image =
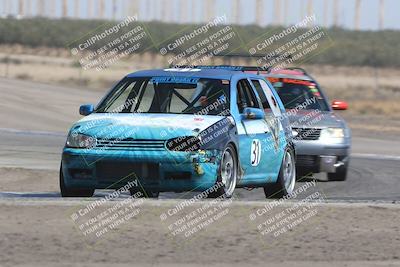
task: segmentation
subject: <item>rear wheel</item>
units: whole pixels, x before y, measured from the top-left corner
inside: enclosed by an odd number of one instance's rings
[[[293,150],[287,149],[285,152],[283,160],[278,176],[277,182],[273,184],[267,184],[264,188],[265,196],[268,198],[280,198],[287,195],[292,193],[295,185],[296,177],[296,173],[295,160]]]
[[[236,186],[237,180],[237,155],[235,150],[232,144],[228,144],[228,146],[224,150],[220,164],[218,177],[216,187],[218,188],[213,192],[208,193],[208,197],[213,198],[221,197],[222,196],[228,198],[232,197]]]
[[[60,167],[60,172],[59,179],[61,196],[64,197],[92,197],[94,193],[95,190],[93,189],[72,188],[66,186],[64,179],[63,173],[61,168]]]

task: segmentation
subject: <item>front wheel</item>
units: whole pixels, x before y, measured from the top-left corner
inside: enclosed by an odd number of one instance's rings
[[[70,188],[66,186],[64,179],[63,173],[61,168],[60,167],[60,172],[59,179],[61,196],[64,197],[92,197],[94,193],[95,190],[93,189],[73,188]]]
[[[276,183],[272,184],[267,184],[264,188],[265,196],[268,198],[281,198],[292,193],[295,187],[296,175],[295,159],[293,150],[289,149],[286,149],[281,167],[278,176]]]
[[[236,185],[237,181],[238,169],[238,164],[236,151],[232,144],[228,144],[223,153],[220,165],[219,170],[216,187],[217,188],[214,192],[210,192],[207,197],[214,198],[221,197],[229,198],[233,195]]]

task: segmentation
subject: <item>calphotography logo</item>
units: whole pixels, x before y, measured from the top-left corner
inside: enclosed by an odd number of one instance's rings
[[[249,219],[252,224],[255,225],[261,236],[267,240],[271,240],[271,238],[282,238],[286,235],[305,224],[310,225],[313,219],[318,213],[318,206],[325,201],[325,196],[317,189],[315,180],[303,184],[288,195],[279,200],[267,203],[264,206],[249,214]]]
[[[94,31],[87,34],[75,41],[69,44],[71,48],[71,54],[76,57],[83,70],[96,69],[94,70],[100,71],[107,68],[121,60],[130,56],[140,51],[146,50],[146,43],[148,43],[148,34],[143,26],[138,21],[138,15],[129,16],[122,21],[114,25],[105,24],[98,28]]]
[[[167,210],[160,215],[160,219],[163,225],[165,225],[171,238],[179,241],[179,242],[192,240],[206,231],[210,231],[213,229],[217,229],[226,223],[228,223],[228,219],[230,211],[234,198],[223,199],[223,196],[217,198],[209,201],[201,201],[211,194],[215,194],[225,185],[221,183],[216,183],[214,186],[200,193],[189,199],[183,200],[171,208]]]
[[[316,15],[312,14],[294,25],[290,26],[279,32],[271,33],[267,33],[261,37],[249,43],[250,47],[248,51],[251,56],[256,56],[261,55],[257,60],[257,65],[264,69],[282,69],[290,66],[296,63],[304,62],[310,58],[332,46],[333,41],[320,25],[315,25]]]
[[[120,201],[114,201],[123,195],[120,194],[132,192],[134,189],[142,187],[137,179],[135,180],[129,181],[123,186],[112,193],[108,194],[101,198],[87,204],[73,212],[70,216],[77,229],[82,235],[85,241],[88,245],[92,246],[99,242],[103,238],[113,233],[125,224],[130,222],[141,213],[141,207],[143,203],[143,194],[140,190],[128,197]]]

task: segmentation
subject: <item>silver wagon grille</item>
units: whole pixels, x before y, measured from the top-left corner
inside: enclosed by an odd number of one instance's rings
[[[321,129],[315,128],[291,128],[294,130],[299,134],[295,137],[295,140],[318,140],[320,136],[321,132]]]

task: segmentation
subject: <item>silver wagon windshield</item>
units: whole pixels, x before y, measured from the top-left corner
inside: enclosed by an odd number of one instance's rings
[[[309,110],[314,110],[329,111],[328,105],[325,99],[322,94],[320,89],[314,82],[297,79],[281,78],[268,78],[276,90],[286,109],[293,109],[300,105]]]
[[[96,110],[97,113],[131,113],[135,112],[142,113],[163,113],[186,114],[213,115],[224,115],[229,109],[229,80],[201,78],[168,76],[168,77],[125,78],[115,86],[113,90],[108,94],[98,106]]]

